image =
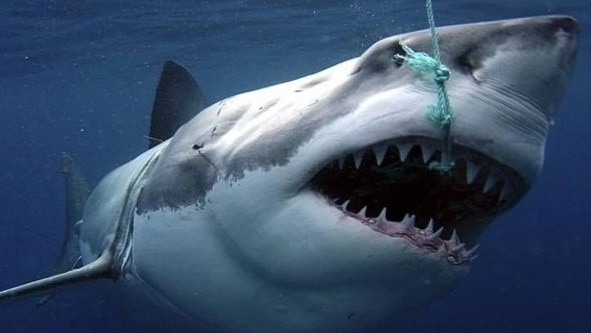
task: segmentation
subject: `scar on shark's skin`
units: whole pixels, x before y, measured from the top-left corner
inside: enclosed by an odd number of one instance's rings
[[[193,149],[196,149],[198,154],[210,164],[216,171],[216,173],[219,173],[219,168],[202,152],[201,148],[203,148],[203,145],[200,146],[196,144],[196,145],[193,146]]]
[[[441,132],[425,117],[425,109],[436,102],[436,88],[395,57],[405,44],[418,52],[429,52],[431,41],[429,31],[412,32],[379,40],[359,56],[300,79],[240,94],[208,107],[196,79],[182,66],[171,61],[164,63],[151,116],[149,150],[105,176],[91,193],[71,159],[64,159],[67,201],[67,236],[54,275],[0,292],[0,301],[37,293],[48,295],[40,302],[46,305],[56,287],[105,278],[161,305],[196,331],[227,333],[283,333],[368,332],[377,325],[425,306],[448,294],[467,274],[481,235],[495,218],[515,206],[527,192],[540,172],[548,129],[575,61],[578,29],[575,19],[564,16],[548,16],[440,27],[438,31],[442,61],[453,73],[446,85],[455,117],[452,129],[453,169],[442,174],[428,166],[442,157]]]

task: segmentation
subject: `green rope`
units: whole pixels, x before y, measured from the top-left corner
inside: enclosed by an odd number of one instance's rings
[[[439,171],[443,173],[449,171],[454,165],[452,156],[452,140],[450,128],[453,118],[445,83],[450,78],[450,72],[448,68],[441,63],[440,54],[434,19],[432,4],[431,0],[426,0],[427,15],[431,36],[432,49],[434,56],[432,57],[423,52],[416,52],[406,45],[401,45],[407,56],[396,55],[396,57],[405,61],[416,72],[434,81],[437,85],[438,102],[436,106],[429,106],[427,110],[427,116],[438,127],[443,131],[443,139],[442,156],[440,162],[432,162],[429,166],[430,169]]]

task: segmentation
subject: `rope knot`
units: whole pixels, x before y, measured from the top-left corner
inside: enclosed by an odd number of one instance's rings
[[[451,135],[451,124],[453,120],[453,115],[446,90],[445,83],[450,77],[450,70],[441,63],[441,59],[436,32],[432,4],[432,0],[426,0],[427,17],[431,36],[431,41],[434,57],[422,52],[416,52],[402,43],[400,45],[407,55],[395,55],[393,59],[406,61],[409,66],[416,72],[433,80],[437,86],[437,105],[427,107],[427,117],[438,127],[442,130],[443,138],[442,157],[441,162],[434,162],[430,164],[429,168],[444,173],[450,171],[454,166],[452,154],[453,141]]]
[[[442,84],[450,78],[450,72],[448,68],[442,64],[439,64],[439,66],[435,71],[435,76],[434,81],[439,84]]]
[[[430,78],[438,84],[442,84],[450,78],[450,70],[438,60],[423,52],[417,52],[405,44],[401,44],[402,49],[406,52],[406,56],[399,55],[395,55],[395,59],[400,59],[406,61],[411,68],[422,75]]]

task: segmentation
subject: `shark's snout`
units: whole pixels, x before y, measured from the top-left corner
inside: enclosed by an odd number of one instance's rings
[[[556,17],[551,19],[551,23],[554,27],[555,29],[559,29],[563,31],[564,33],[569,34],[572,36],[578,34],[579,28],[579,26],[577,22],[574,18],[570,17]]]
[[[488,60],[503,52],[522,52],[531,54],[538,51],[553,53],[557,52],[561,54],[559,65],[564,67],[565,71],[571,71],[573,64],[579,30],[578,22],[573,18],[568,16],[546,16],[540,17],[488,22],[478,24],[443,27],[437,30],[443,63],[452,69],[461,72],[472,72],[483,68]],[[399,39],[401,43],[407,44],[420,51],[431,53],[431,37],[428,31],[400,35]],[[511,62],[507,62],[506,66],[511,66]]]

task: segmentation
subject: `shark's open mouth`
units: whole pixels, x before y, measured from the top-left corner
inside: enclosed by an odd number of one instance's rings
[[[469,262],[473,253],[466,248],[475,245],[476,239],[493,217],[513,206],[525,191],[525,182],[515,171],[490,157],[461,146],[454,146],[452,154],[455,164],[450,171],[442,173],[428,167],[431,162],[441,160],[440,142],[422,138],[406,138],[408,139],[381,143],[339,158],[322,169],[311,181],[312,188],[328,198],[341,211],[377,231],[395,237],[404,237],[418,246],[434,252],[442,252],[451,263],[462,264]]]

